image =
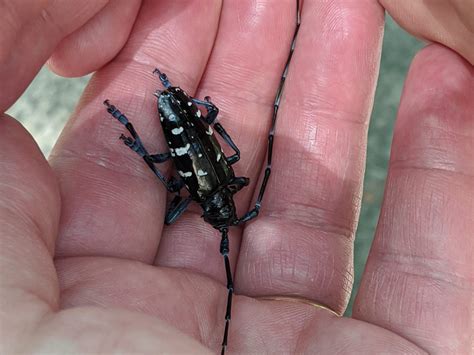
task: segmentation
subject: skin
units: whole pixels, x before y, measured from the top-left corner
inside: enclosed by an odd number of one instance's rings
[[[252,204],[265,151],[272,102],[294,28],[294,2],[251,1],[127,1],[26,1],[0,4],[0,10],[9,21],[0,21],[0,72],[2,113],[14,102],[48,58],[51,69],[64,76],[80,75],[97,70],[47,163],[30,135],[13,118],[1,117],[0,221],[1,353],[214,353],[220,350],[226,294],[222,257],[218,254],[219,234],[201,220],[199,208],[194,206],[173,226],[163,227],[167,193],[141,160],[117,139],[124,129],[106,114],[102,102],[107,97],[130,117],[151,152],[163,152],[165,147],[152,93],[161,86],[151,72],[156,65],[175,83],[195,97],[212,96],[220,109],[222,122],[242,150],[242,159],[236,166],[236,174],[250,177],[251,185],[239,193],[236,200],[240,215]],[[259,219],[231,232],[231,255],[236,283],[229,353],[414,353],[465,354],[472,350],[474,190],[473,140],[474,78],[472,47],[459,50],[449,41],[428,46],[414,58],[404,87],[395,129],[385,196],[378,227],[351,319],[344,318],[303,301],[261,299],[275,295],[296,297],[326,305],[341,315],[345,310],[352,285],[353,241],[360,207],[368,124],[379,66],[383,26],[383,7],[377,1],[305,1],[299,37],[280,110],[274,153],[273,171]],[[424,37],[434,40],[438,27],[424,21]],[[449,38],[462,44],[470,39],[454,35]],[[170,175],[172,166],[164,163],[161,170]],[[399,8],[398,18],[409,16]]]

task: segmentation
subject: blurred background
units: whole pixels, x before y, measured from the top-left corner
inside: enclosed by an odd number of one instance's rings
[[[375,104],[369,129],[368,151],[361,216],[355,242],[355,283],[350,305],[346,313],[350,316],[352,309],[352,303],[357,290],[367,257],[377,222],[384,186],[392,136],[392,130],[403,84],[410,62],[418,50],[422,48],[423,44],[399,28],[388,15],[386,20],[381,66],[375,98]],[[48,155],[88,81],[90,76],[72,79],[61,78],[43,68],[30,86],[18,101],[7,112],[21,122],[35,138],[45,155]]]

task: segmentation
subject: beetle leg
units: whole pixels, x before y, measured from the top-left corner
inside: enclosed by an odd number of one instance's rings
[[[239,161],[240,159],[240,151],[229,135],[220,123],[215,123],[219,110],[211,101],[210,97],[206,95],[204,101],[199,99],[192,98],[192,101],[196,104],[205,106],[208,111],[207,116],[203,117],[204,121],[213,126],[214,128],[229,146],[234,150],[235,154],[231,156],[226,158],[227,162],[231,165]]]
[[[119,138],[125,142],[123,143],[142,157],[146,156],[154,163],[161,163],[165,162],[171,158],[171,153],[169,152],[154,154],[148,154],[140,139],[133,139],[122,134]]]
[[[256,202],[254,208],[248,212],[234,223],[236,225],[244,223],[258,216],[260,208],[261,208],[261,204],[265,191],[271,172],[271,147],[270,145],[268,154],[270,163],[269,161],[265,170],[264,176]]]
[[[241,189],[249,184],[249,178],[245,177],[235,177],[235,178],[231,180],[228,186],[228,187],[233,194],[241,190]]]
[[[176,192],[179,194],[181,189],[184,187],[184,181],[180,178],[178,178],[178,179],[172,176],[168,181],[168,190],[173,193]]]
[[[178,195],[176,195],[169,207],[165,217],[165,225],[169,225],[175,222],[182,214],[187,208],[189,204],[192,200],[191,196],[189,196],[184,199],[180,198],[182,197]]]
[[[126,116],[119,111],[115,106],[110,104],[108,100],[104,100],[104,104],[107,108],[108,112],[121,123],[122,123],[132,136],[133,137],[128,137],[121,135],[120,139],[124,140],[124,143],[141,156],[149,167],[162,183],[163,183],[169,192],[176,192],[178,190],[172,180],[168,181],[160,171],[153,165],[156,163],[162,162],[167,160],[167,153],[161,154],[150,155],[142,143],[140,138],[135,129]]]
[[[207,114],[204,118],[205,121],[210,125],[214,123],[216,119],[219,112],[219,110],[216,105],[214,105],[211,101],[211,97],[207,96],[202,100],[194,98],[191,99],[195,104],[204,106],[207,110]]]
[[[228,134],[220,123],[215,123],[213,126],[216,131],[224,140],[234,151],[236,153],[231,156],[226,158],[227,162],[231,165],[234,164],[240,160],[240,151],[236,145],[233,141],[229,134]]]
[[[134,139],[130,137],[128,137],[122,134],[119,138],[123,141],[125,145],[142,157],[149,154],[148,153],[141,142],[140,138]]]
[[[127,117],[118,110],[115,106],[110,104],[109,100],[108,99],[103,102],[104,104],[107,108],[107,112],[109,113],[121,123],[125,126],[125,127],[130,133],[135,140],[140,139],[132,124],[129,121]]]
[[[155,68],[153,72],[153,74],[155,74],[159,76],[160,81],[161,81],[163,86],[168,89],[169,88],[172,86],[168,79],[167,75],[166,74],[161,72],[158,68]]]
[[[162,153],[154,154],[150,155],[151,160],[155,163],[161,163],[165,162],[171,158],[171,153],[169,152],[165,152],[167,153]]]

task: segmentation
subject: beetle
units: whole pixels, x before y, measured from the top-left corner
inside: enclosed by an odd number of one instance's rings
[[[296,0],[296,25],[288,57],[280,81],[274,102],[271,126],[268,138],[267,159],[264,175],[254,207],[241,217],[237,216],[233,195],[250,183],[248,177],[236,177],[232,165],[240,161],[240,151],[222,125],[216,121],[219,110],[208,95],[202,100],[190,96],[181,88],[171,84],[166,74],[157,69],[153,71],[159,78],[165,90],[155,92],[161,125],[169,149],[166,153],[150,154],[130,121],[116,106],[112,105],[108,99],[104,101],[108,113],[125,126],[131,136],[120,135],[120,140],[141,157],[170,193],[176,194],[167,211],[164,224],[172,224],[185,211],[191,201],[195,201],[202,207],[204,220],[221,233],[220,252],[224,259],[228,293],[225,317],[225,325],[221,353],[224,354],[227,346],[234,288],[229,257],[229,244],[228,233],[229,227],[242,224],[258,216],[262,201],[271,172],[273,145],[276,121],[285,82],[293,54],[301,20],[299,0]],[[168,179],[154,166],[172,159],[179,176]],[[235,153],[230,156],[225,155],[215,133],[219,134]],[[183,198],[180,192],[184,187],[190,195]],[[207,112],[204,116],[198,106],[204,107]]]

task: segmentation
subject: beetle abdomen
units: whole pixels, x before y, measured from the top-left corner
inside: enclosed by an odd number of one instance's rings
[[[233,170],[228,164],[221,147],[215,136],[211,127],[201,119],[202,113],[187,94],[181,88],[173,87],[160,93],[158,101],[158,107],[164,134],[178,174],[184,181],[188,190],[194,199],[198,201],[203,201],[234,176]]]

